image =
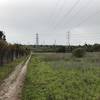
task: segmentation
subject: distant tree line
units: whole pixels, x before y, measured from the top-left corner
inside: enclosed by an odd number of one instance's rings
[[[0,66],[7,63],[12,61],[23,56],[28,55],[30,51],[27,47],[20,44],[9,44],[6,40],[6,36],[5,36],[3,31],[0,31]]]
[[[82,48],[86,50],[88,52],[100,52],[100,44],[95,44],[93,45],[87,44],[83,45],[82,46],[80,45],[76,46],[70,45],[71,46],[57,45],[39,45],[38,47],[35,45],[31,45],[31,46],[33,50],[33,52],[71,52],[77,48]]]

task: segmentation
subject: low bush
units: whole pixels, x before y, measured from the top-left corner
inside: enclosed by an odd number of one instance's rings
[[[84,56],[86,52],[84,48],[77,48],[72,51],[72,55],[75,57],[83,57]]]

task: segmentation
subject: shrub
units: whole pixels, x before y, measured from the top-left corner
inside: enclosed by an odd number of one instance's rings
[[[85,53],[85,49],[81,48],[77,48],[73,50],[72,55],[76,57],[83,57],[84,56],[86,52]]]
[[[63,52],[64,53],[65,51],[65,47],[63,46],[58,48],[57,52]]]
[[[28,47],[24,45],[18,44],[11,44],[7,43],[6,38],[6,37],[2,31],[0,31],[0,66],[2,66],[2,65],[14,60],[17,58],[19,58],[23,56],[28,55],[30,53],[30,49],[28,49]]]
[[[100,51],[100,44],[94,44],[93,47],[93,51],[98,52]]]

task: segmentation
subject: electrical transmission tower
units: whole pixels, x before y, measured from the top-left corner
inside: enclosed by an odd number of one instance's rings
[[[54,42],[54,46],[56,46],[56,39]]]
[[[39,35],[40,34],[36,33],[36,46],[40,45],[39,44]]]
[[[67,32],[67,38],[66,36],[67,41],[66,45],[70,46],[70,31]]]

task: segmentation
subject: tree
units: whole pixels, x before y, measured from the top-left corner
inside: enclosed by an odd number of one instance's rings
[[[18,44],[13,44],[15,45],[9,44],[8,44],[6,40],[6,36],[4,35],[2,31],[0,31],[0,65],[2,65],[6,63],[10,62],[16,59],[16,58],[20,58],[20,57],[28,55],[30,52],[31,51],[27,48],[26,47],[26,46]]]
[[[3,31],[0,31],[0,40],[6,41],[6,36],[5,36]]]
[[[4,34],[3,31],[0,31],[0,38],[1,40]]]

